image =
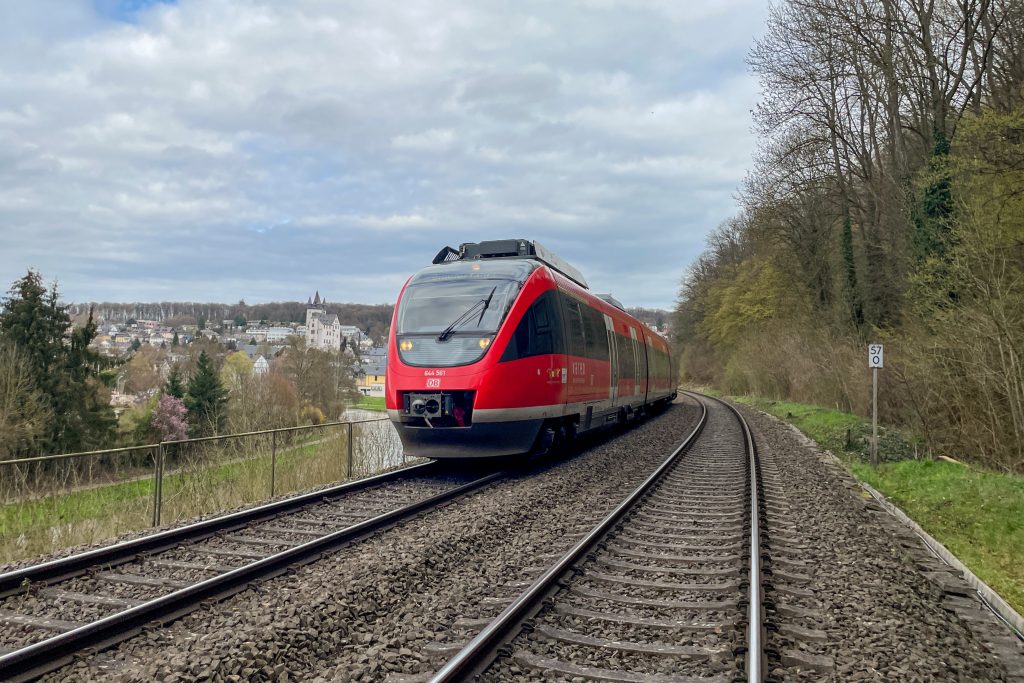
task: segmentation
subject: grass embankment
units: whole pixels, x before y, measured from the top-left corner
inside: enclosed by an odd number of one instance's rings
[[[151,478],[81,488],[0,505],[0,563],[26,558],[71,545],[97,542],[127,531],[148,528],[152,516],[153,482]],[[191,463],[170,463],[163,480],[162,522],[166,524],[176,520],[219,511],[264,500],[270,496],[270,448],[254,444],[243,460],[216,449],[202,453],[202,458]],[[338,432],[304,443],[278,447],[275,490],[278,495],[344,479],[352,474],[362,474],[370,454],[361,438],[357,438],[355,473],[348,472],[343,433]]]
[[[870,424],[858,416],[810,405],[748,397],[736,397],[737,401],[750,405],[790,422],[808,436],[843,459],[858,477],[888,497],[996,591],[1020,613],[1024,613],[1024,546],[1024,477],[983,471],[949,462],[914,459],[915,451],[912,439],[896,431],[880,432],[880,456],[883,461],[877,468],[868,464],[866,435],[870,435]]]
[[[381,397],[362,396],[353,407],[366,410],[381,411],[381,412],[386,411],[385,398]]]

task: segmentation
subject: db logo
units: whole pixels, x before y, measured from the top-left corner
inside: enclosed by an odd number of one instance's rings
[[[440,379],[432,378],[434,379],[426,379],[426,388],[440,388]]]

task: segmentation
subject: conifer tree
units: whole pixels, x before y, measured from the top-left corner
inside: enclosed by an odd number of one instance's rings
[[[227,391],[224,387],[209,357],[204,350],[199,357],[195,373],[190,379],[184,401],[188,411],[188,420],[196,436],[220,433],[226,418]]]
[[[179,399],[184,399],[185,393],[185,387],[182,379],[180,370],[178,366],[174,364],[169,373],[163,391],[166,394]]]
[[[14,283],[0,311],[0,337],[12,344],[27,358],[34,385],[44,397],[52,415],[40,445],[43,451],[62,452],[107,446],[112,437],[116,420],[101,390],[108,378],[103,373],[112,364],[88,347],[97,332],[91,309],[86,326],[69,331],[71,323],[65,307],[60,304],[56,284],[47,291],[40,273],[31,270]]]

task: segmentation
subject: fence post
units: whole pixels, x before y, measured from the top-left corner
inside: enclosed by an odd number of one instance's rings
[[[152,524],[155,528],[160,525],[161,521],[162,493],[162,484],[164,464],[164,446],[162,441],[157,447],[154,468],[154,493],[153,516]]]
[[[353,423],[349,422],[347,426],[347,477],[352,478],[353,462]]]
[[[271,499],[275,496],[276,484],[276,430],[272,434],[272,450],[271,471],[270,494]]]

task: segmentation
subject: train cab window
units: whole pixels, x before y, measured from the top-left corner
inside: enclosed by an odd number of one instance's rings
[[[502,362],[539,355],[564,353],[564,338],[557,309],[557,299],[554,291],[542,293],[522,317],[501,359]]]

